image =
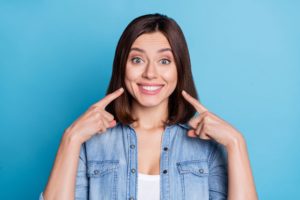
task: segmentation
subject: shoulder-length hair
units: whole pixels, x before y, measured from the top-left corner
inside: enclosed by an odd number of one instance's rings
[[[108,112],[115,116],[115,120],[124,124],[130,124],[137,120],[132,117],[131,113],[132,97],[126,89],[125,84],[125,69],[130,49],[133,43],[141,34],[159,31],[167,38],[170,44],[175,61],[177,72],[177,85],[173,93],[169,96],[168,109],[169,116],[167,121],[163,124],[168,125],[179,123],[185,124],[191,117],[195,115],[196,111],[192,105],[184,99],[181,93],[183,89],[196,99],[198,98],[192,75],[190,59],[187,44],[183,32],[177,23],[171,18],[165,15],[155,13],[157,14],[149,14],[138,17],[130,22],[122,34],[119,40],[116,48],[111,79],[107,90],[106,95],[113,92],[123,86],[124,90],[122,95],[109,104],[106,108]]]

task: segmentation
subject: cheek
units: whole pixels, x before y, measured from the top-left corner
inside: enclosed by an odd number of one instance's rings
[[[131,83],[132,80],[130,76],[129,77],[127,73],[126,73],[125,78],[124,82],[125,80],[125,85],[128,91],[129,91],[133,90],[130,88],[132,88]]]
[[[164,73],[164,79],[171,85],[173,85],[173,83],[176,87],[177,83],[177,71],[175,66],[175,69],[169,70],[168,72]]]
[[[132,67],[128,66],[126,67],[125,76],[125,83],[127,90],[129,90],[132,94],[133,90],[133,82],[134,84],[136,79],[137,80],[139,76],[139,72],[138,71],[133,69]]]
[[[131,81],[135,80],[140,76],[141,72],[137,69],[136,69],[133,67],[129,65],[129,66],[126,67],[125,74],[125,79],[128,79],[126,80]]]

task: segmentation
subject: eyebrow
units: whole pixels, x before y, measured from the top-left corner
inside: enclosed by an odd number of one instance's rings
[[[145,50],[135,47],[133,48],[131,48],[130,51],[138,51],[142,53],[145,53]],[[170,48],[163,48],[157,51],[159,53],[166,51],[171,51],[172,53],[172,49]]]

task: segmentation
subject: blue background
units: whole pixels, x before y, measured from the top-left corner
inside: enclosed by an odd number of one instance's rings
[[[36,199],[44,188],[51,170],[63,131],[92,104],[102,98],[105,93],[110,78],[115,48],[122,31],[131,20],[143,14],[159,12],[174,18],[183,29],[189,46],[193,72],[201,102],[210,110],[240,130],[246,139],[250,158],[259,197],[264,200],[300,199],[299,187],[300,177],[299,143],[300,139],[300,27],[300,0],[248,0],[180,1],[168,0],[160,1],[56,0],[49,1],[43,0],[0,0],[0,131],[1,135],[0,148],[0,199]]]

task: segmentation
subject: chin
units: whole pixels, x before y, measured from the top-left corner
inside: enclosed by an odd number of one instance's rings
[[[151,102],[140,102],[138,103],[144,107],[150,107],[148,108],[152,107],[155,107],[159,105],[161,103]]]
[[[163,102],[168,100],[168,98],[164,99],[162,99],[157,97],[153,98],[155,97],[137,97],[139,98],[135,99],[138,103],[144,107],[153,107],[158,106],[163,103]]]

